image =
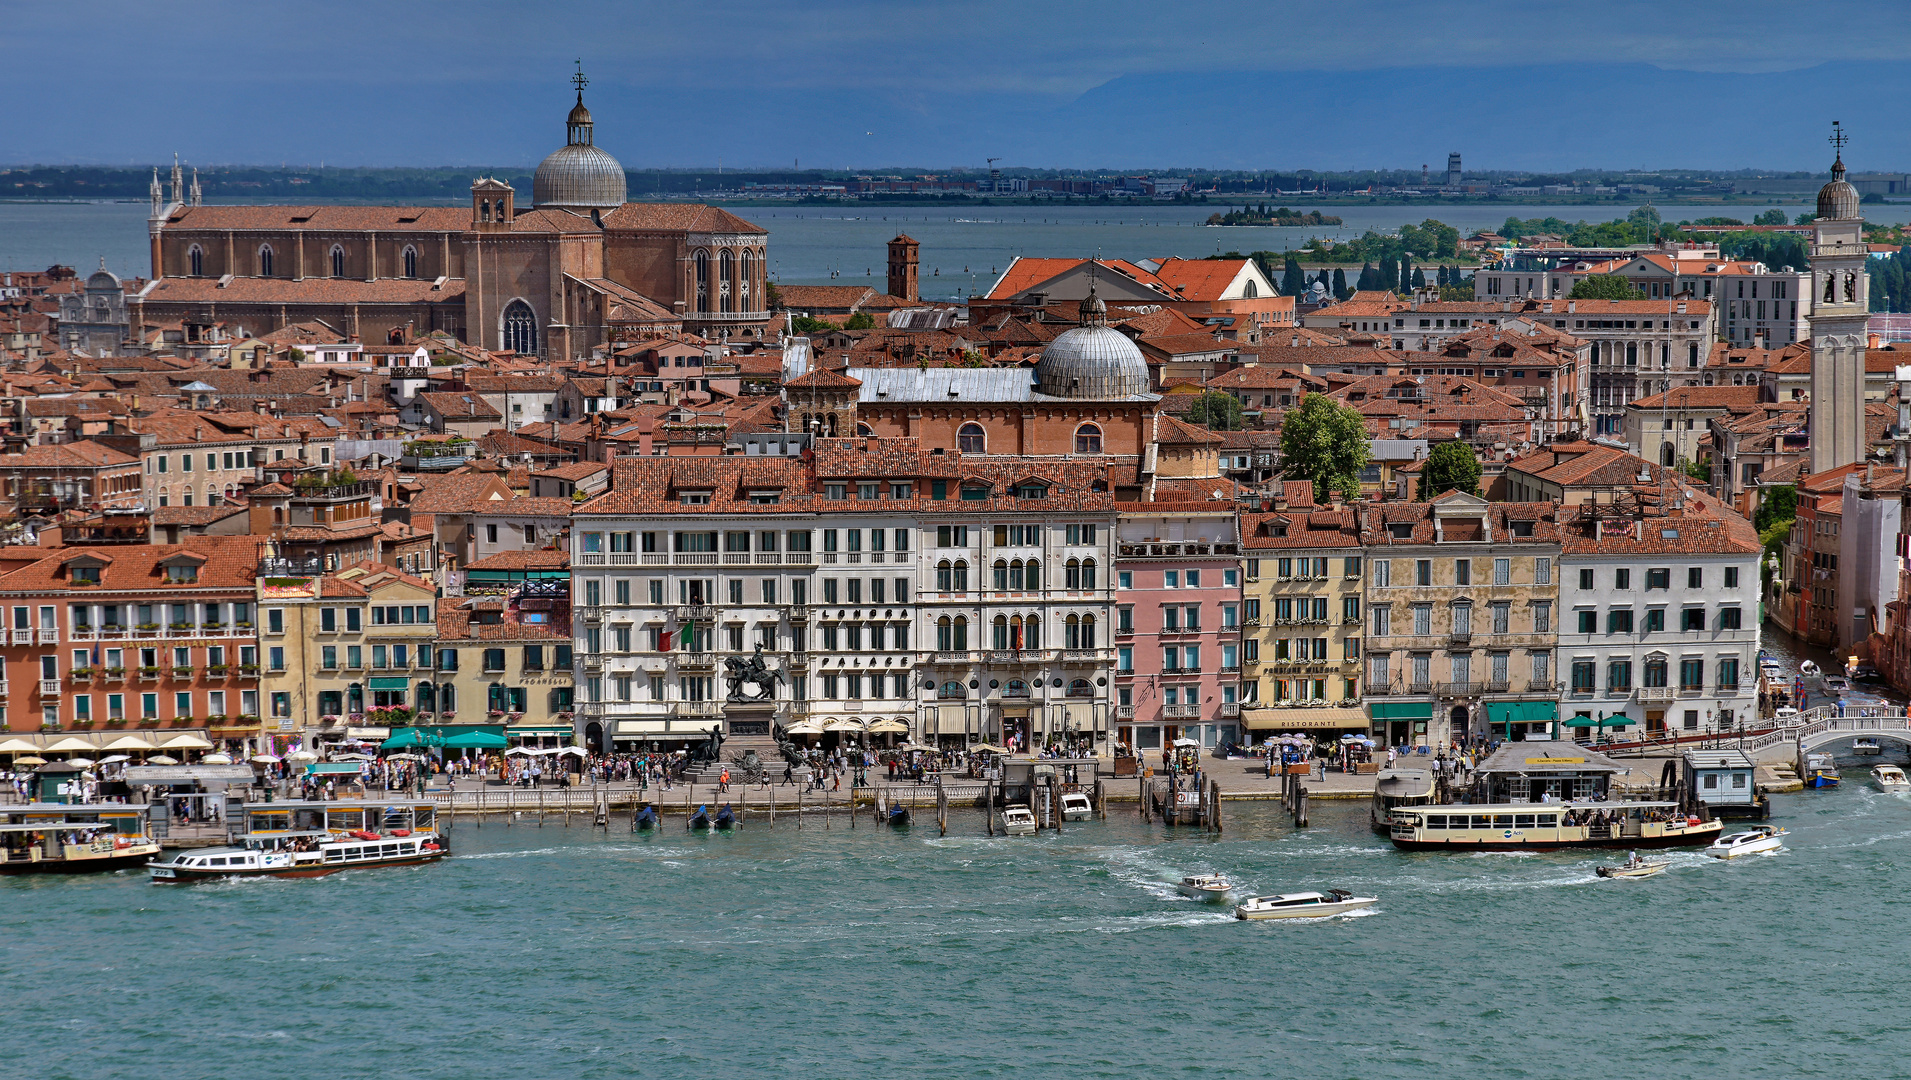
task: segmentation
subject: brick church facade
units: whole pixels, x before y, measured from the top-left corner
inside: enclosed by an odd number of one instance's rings
[[[134,325],[179,322],[189,330],[221,322],[255,335],[316,318],[364,342],[387,342],[443,330],[484,349],[511,350],[553,361],[575,359],[599,345],[638,340],[679,329],[717,340],[759,339],[767,323],[766,230],[720,208],[691,204],[626,203],[622,166],[594,144],[594,123],[582,100],[582,79],[568,121],[567,143],[538,166],[528,210],[508,184],[488,177],[473,182],[469,207],[281,206],[205,206],[174,177],[169,198],[155,175],[150,226],[153,282],[131,301]]]

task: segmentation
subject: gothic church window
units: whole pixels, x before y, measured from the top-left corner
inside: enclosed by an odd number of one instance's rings
[[[514,300],[505,309],[503,316],[503,348],[524,355],[535,355],[538,348],[536,318],[529,305],[521,300]]]
[[[707,312],[711,310],[709,304],[709,263],[708,252],[699,251],[694,255],[696,311]]]
[[[331,276],[336,277],[343,277],[345,272],[345,252],[341,246],[335,245],[330,249]]]
[[[965,453],[986,453],[986,437],[982,427],[978,424],[971,422],[962,425],[958,433],[958,451]]]
[[[190,268],[189,272],[192,277],[203,276],[203,251],[199,245],[193,244],[189,250],[188,255]]]
[[[417,278],[417,252],[414,247],[408,246],[404,250],[402,256],[405,278]]]
[[[258,271],[260,277],[269,277],[273,275],[273,249],[268,245],[262,245],[258,253]]]
[[[733,303],[734,298],[733,285],[735,274],[735,261],[733,253],[726,249],[720,252],[720,269],[721,279],[719,283],[720,307],[721,312],[730,312],[735,310]]]

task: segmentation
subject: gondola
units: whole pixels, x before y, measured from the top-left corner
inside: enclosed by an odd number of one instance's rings
[[[724,804],[718,811],[713,821],[714,827],[720,830],[728,830],[735,827],[740,823],[728,804]]]
[[[894,827],[906,827],[910,822],[910,812],[907,806],[899,805],[891,805],[888,811],[886,820],[888,824]]]
[[[633,819],[632,831],[646,831],[657,828],[660,824],[659,816],[655,807],[647,804],[639,810]]]
[[[699,806],[695,812],[689,818],[686,826],[688,830],[706,830],[710,828],[712,823],[711,818],[705,806]]]

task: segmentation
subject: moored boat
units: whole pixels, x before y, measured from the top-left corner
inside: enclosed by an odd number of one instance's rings
[[[886,820],[889,825],[900,828],[910,824],[910,810],[906,805],[898,804],[892,804],[888,809]]]
[[[1752,829],[1719,838],[1706,849],[1706,854],[1724,860],[1758,854],[1773,854],[1783,847],[1782,837],[1788,834],[1784,829],[1772,826],[1759,826]]]
[[[1396,847],[1407,850],[1463,850],[1467,851],[1548,850],[1563,848],[1646,848],[1705,844],[1721,833],[1721,823],[1687,816],[1676,802],[1588,802],[1427,805],[1394,810],[1390,838]]]
[[[1871,769],[1872,783],[1880,790],[1886,792],[1896,792],[1911,791],[1911,781],[1902,769],[1894,765],[1882,764]]]
[[[1033,813],[1026,806],[1009,806],[1003,810],[1000,816],[1000,825],[1005,835],[1033,835],[1037,830],[1037,823]]]
[[[0,808],[0,875],[101,872],[138,868],[160,852],[160,845],[148,834],[145,807],[120,804],[92,804],[30,803]]]
[[[1183,896],[1206,902],[1223,902],[1232,894],[1234,887],[1225,877],[1219,874],[1210,873],[1184,876],[1176,885],[1176,891]]]
[[[1249,921],[1288,919],[1326,918],[1369,907],[1378,903],[1378,898],[1356,896],[1347,891],[1335,889],[1324,892],[1306,892],[1255,897],[1249,898],[1236,906],[1234,914],[1238,920]]]
[[[148,862],[154,884],[184,884],[241,877],[314,877],[358,867],[415,865],[436,861],[449,853],[448,837],[436,826],[436,806],[428,801],[370,801],[252,803],[244,808],[245,818],[231,845],[178,851],[170,859]]]
[[[1876,756],[1882,754],[1882,747],[1878,739],[1871,737],[1860,737],[1853,740],[1853,753],[1863,756]]]
[[[687,830],[705,830],[711,828],[712,820],[705,806],[700,805],[687,821],[686,826]]]
[[[645,805],[633,816],[632,831],[645,831],[657,828],[660,823],[658,813],[655,807],[651,805]]]
[[[1828,753],[1807,754],[1802,779],[1804,787],[1819,789],[1837,787],[1841,781],[1834,756]]]
[[[712,822],[714,828],[721,830],[727,830],[735,828],[738,824],[738,819],[728,803],[719,808]]]
[[[1799,665],[1799,672],[1801,676],[1811,677],[1819,675],[1822,671],[1814,661],[1806,660]]]
[[[1078,821],[1089,820],[1092,816],[1093,810],[1092,803],[1088,795],[1080,792],[1063,793],[1060,798],[1061,814],[1064,821]]]
[[[1374,791],[1370,804],[1370,824],[1374,832],[1386,835],[1390,832],[1390,818],[1394,808],[1425,805],[1433,801],[1435,786],[1433,772],[1424,769],[1386,768],[1377,773]]]

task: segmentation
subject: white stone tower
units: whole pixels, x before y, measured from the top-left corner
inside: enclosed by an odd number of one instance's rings
[[[1846,180],[1841,148],[1848,138],[1835,121],[1832,142],[1837,151],[1830,181],[1819,193],[1811,256],[1814,293],[1810,326],[1812,349],[1810,420],[1810,471],[1815,474],[1863,459],[1866,449],[1864,385],[1868,314],[1867,248],[1862,235],[1859,194]]]

